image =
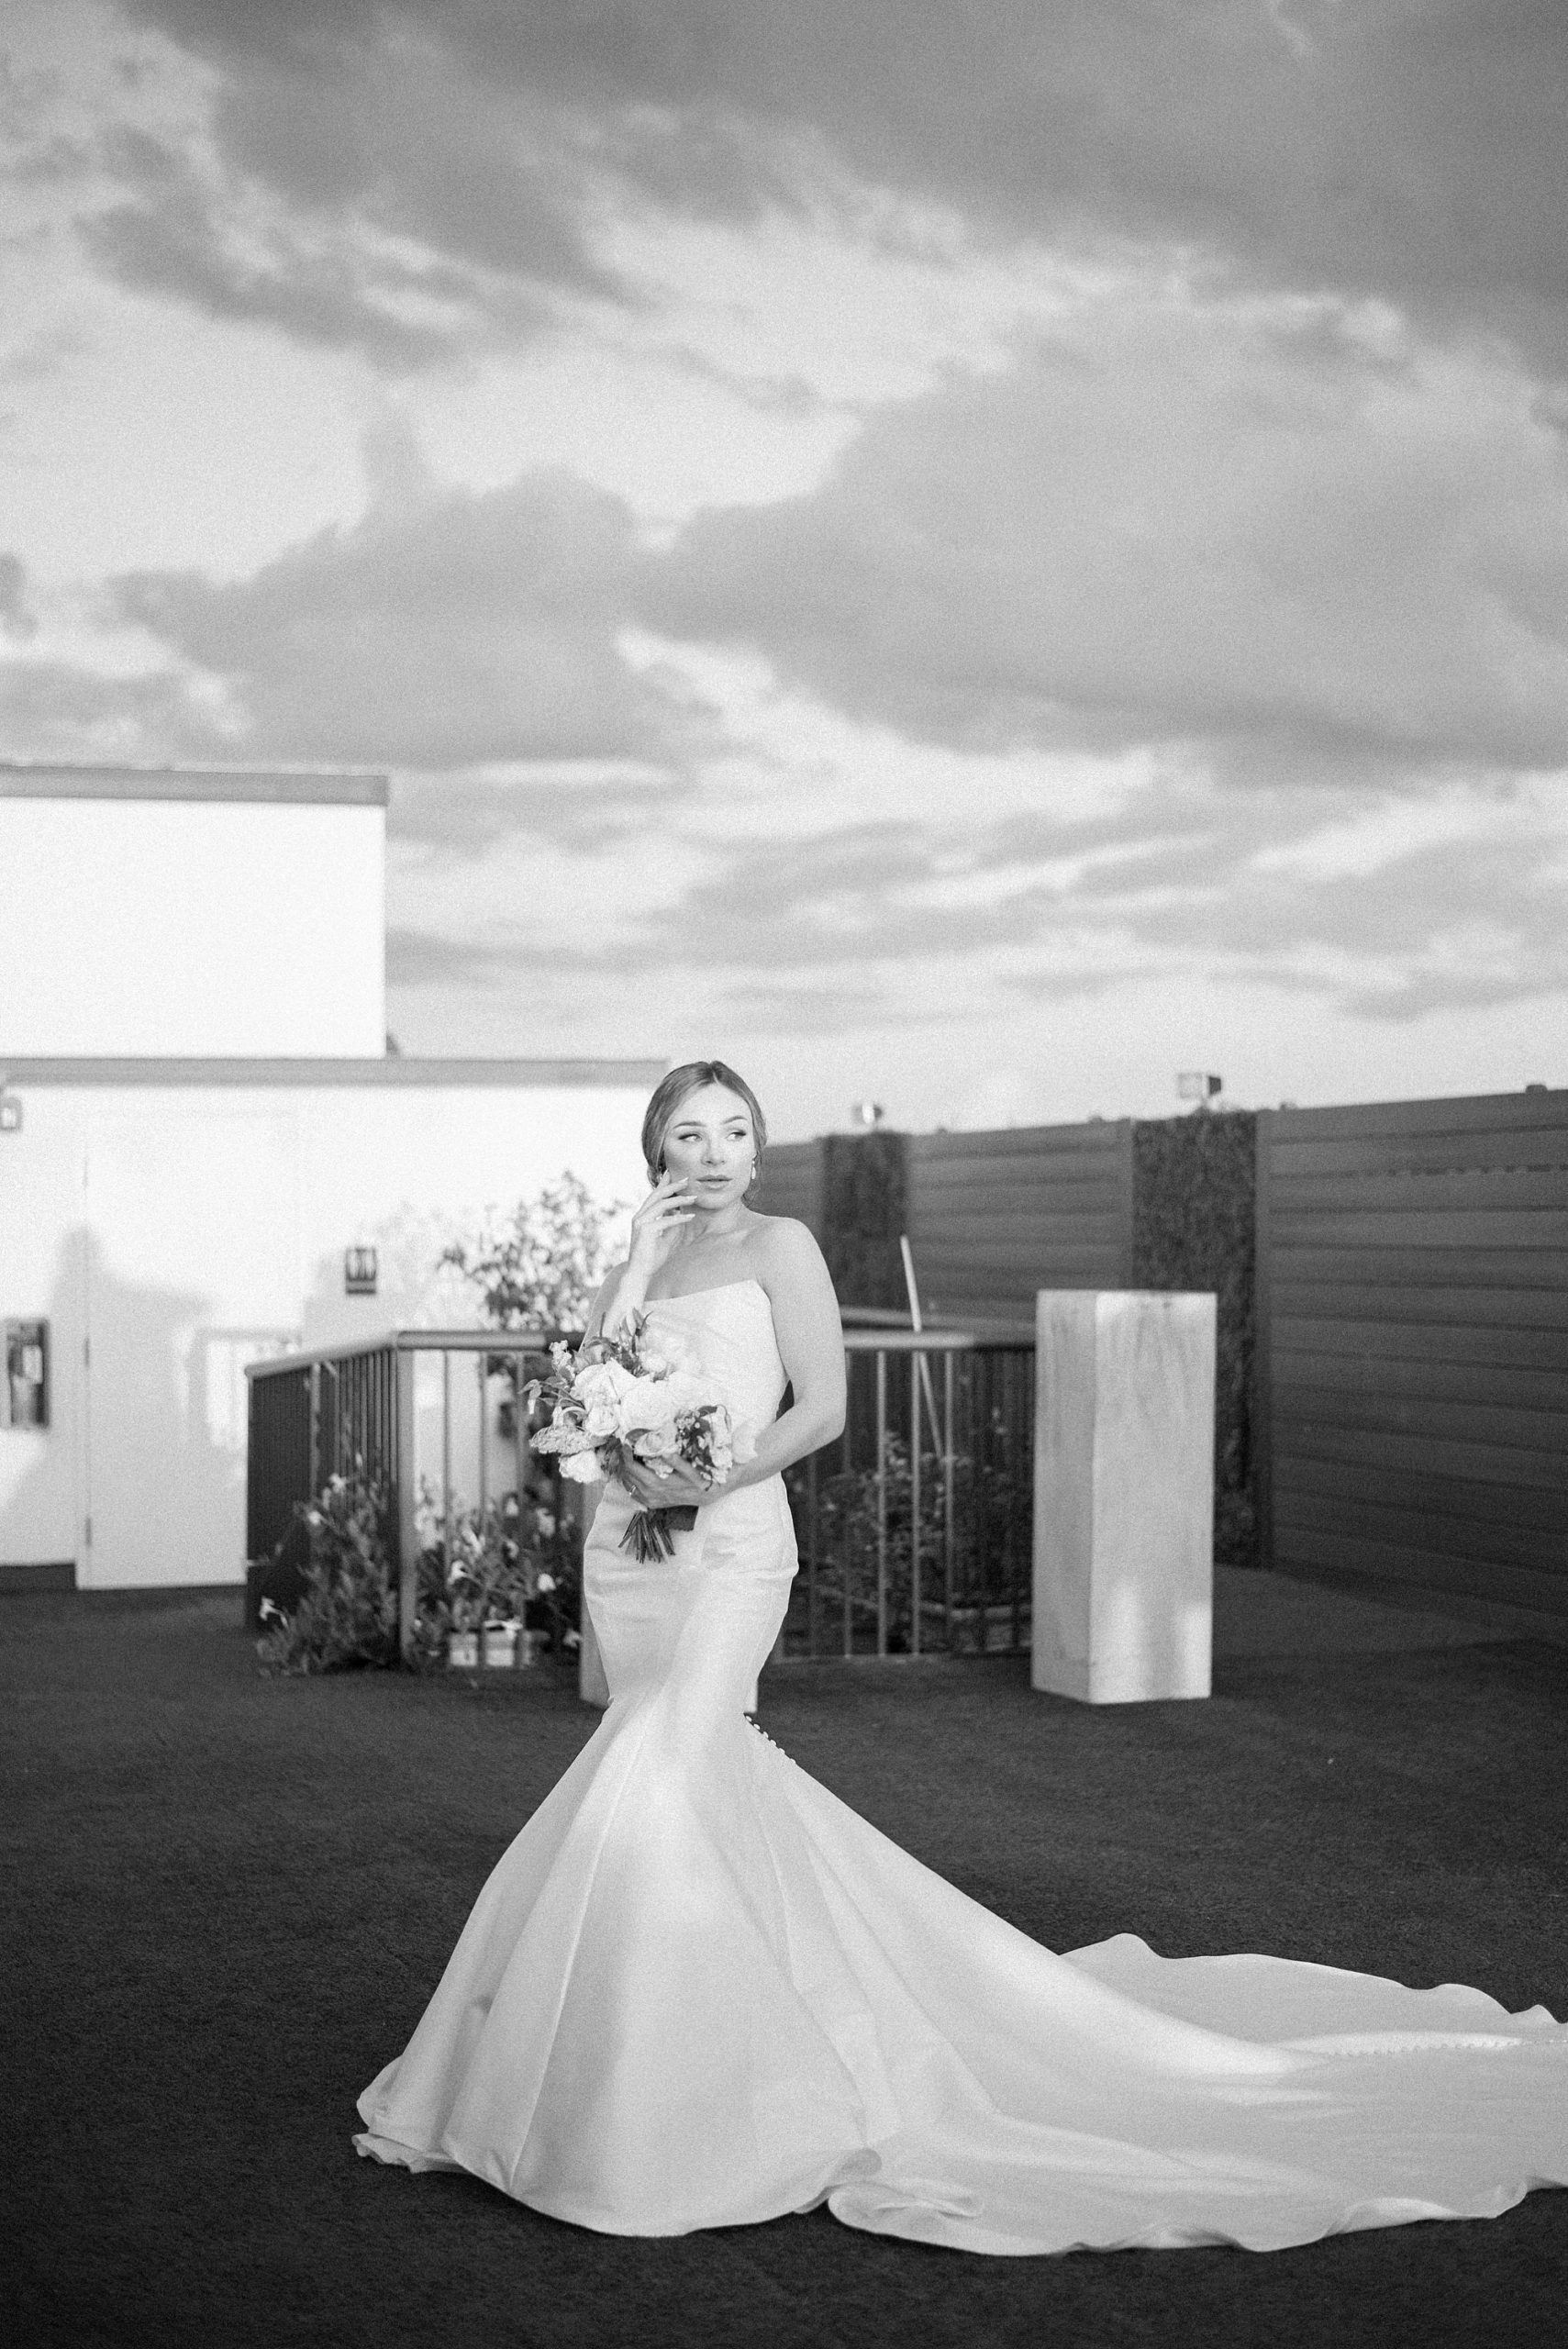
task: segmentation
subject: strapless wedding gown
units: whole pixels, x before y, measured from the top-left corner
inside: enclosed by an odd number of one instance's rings
[[[632,1503],[610,1488],[586,1546],[584,1584],[611,1693],[602,1726],[495,1867],[413,2038],[361,2098],[361,2152],[409,2168],[462,2167],[540,2211],[609,2232],[652,2236],[764,2220],[819,2204],[862,2228],[992,2254],[1228,2243],[1264,2251],[1355,2228],[1502,2212],[1535,2185],[1568,2183],[1568,2033],[1540,2007],[1513,2017],[1478,1989],[1428,1988],[1250,1954],[1164,1961],[1131,1934],[1057,1956],[898,1849],[786,1758],[741,1710],[784,1612],[796,1557],[783,1484],[773,1479],[707,1505],[671,1561],[640,1566],[617,1544]],[[654,1305],[649,1316],[660,1343],[683,1352],[740,1416],[770,1421],[784,1387],[766,1292],[749,1281]]]

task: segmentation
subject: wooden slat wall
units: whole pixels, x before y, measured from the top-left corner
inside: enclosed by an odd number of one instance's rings
[[[911,1137],[908,1163],[910,1237],[924,1305],[933,1314],[1033,1319],[1035,1292],[1041,1287],[1123,1287],[1130,1279],[1132,1179],[1131,1123],[1124,1121]]]
[[[1450,1604],[1555,1638],[1568,1638],[1568,1091],[1262,1114],[1258,1124],[1258,1397],[1263,1426],[1265,1553],[1284,1571],[1356,1581],[1407,1598]]]
[[[823,1204],[824,1144],[820,1139],[795,1143],[770,1144],[764,1152],[755,1205],[765,1214],[795,1218],[807,1225],[820,1243],[825,1240]]]

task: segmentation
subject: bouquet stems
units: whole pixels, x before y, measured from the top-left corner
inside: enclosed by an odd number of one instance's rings
[[[695,1506],[655,1508],[642,1508],[632,1515],[621,1537],[620,1546],[628,1549],[639,1563],[651,1563],[674,1556],[673,1533],[695,1529],[697,1511]]]

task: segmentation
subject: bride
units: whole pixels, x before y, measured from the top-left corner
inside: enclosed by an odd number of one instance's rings
[[[819,2204],[861,2228],[995,2254],[1226,2242],[1261,2250],[1414,2219],[1496,2215],[1538,2184],[1568,2184],[1568,2032],[1540,2007],[1515,2017],[1474,1988],[1426,1989],[1256,1954],[1163,1961],[1131,1934],[1057,1956],[960,1893],[877,1832],[779,1753],[741,1709],[784,1618],[796,1557],[780,1471],[833,1437],[844,1421],[843,1355],[834,1291],[807,1230],[747,1205],[766,1130],[755,1096],[722,1062],[675,1069],[653,1094],[642,1134],[651,1188],[590,1320],[612,1332],[632,1312],[760,1432],[755,1457],[710,1492],[688,1471],[606,1489],[584,1552],[584,1589],[611,1691],[602,1725],[489,1876],[410,2043],[361,2096],[360,2152],[414,2169],[462,2167],[539,2210],[607,2232],[660,2235],[768,2219]],[[640,1564],[618,1545],[631,1512],[644,1503],[697,1508],[672,1558]]]

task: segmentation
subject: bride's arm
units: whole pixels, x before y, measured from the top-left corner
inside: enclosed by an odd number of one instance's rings
[[[628,1261],[613,1266],[595,1297],[588,1316],[584,1336],[591,1337],[603,1332],[612,1337],[631,1314],[644,1306],[651,1279],[666,1255],[677,1227],[693,1215],[684,1180],[664,1174],[659,1180],[633,1218]]]
[[[793,1391],[792,1408],[758,1433],[756,1456],[736,1469],[710,1498],[766,1479],[829,1442],[841,1431],[845,1421],[846,1386],[842,1327],[838,1303],[821,1252],[806,1225],[783,1218],[771,1220],[756,1252],[761,1282],[769,1296],[780,1354]]]

